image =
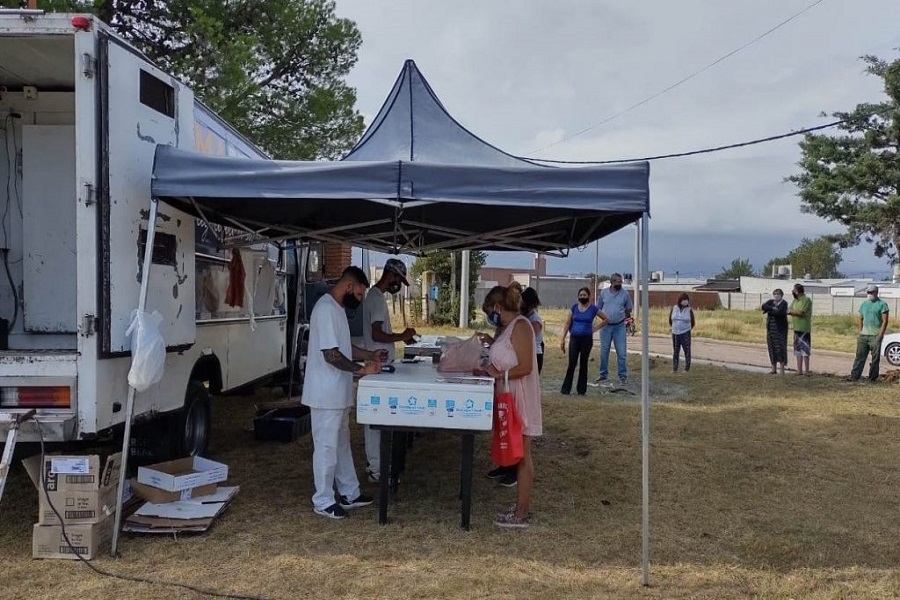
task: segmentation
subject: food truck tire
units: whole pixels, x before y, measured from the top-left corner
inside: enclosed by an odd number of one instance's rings
[[[208,449],[211,436],[211,405],[209,393],[204,384],[195,380],[188,382],[185,398],[185,403],[183,408],[173,414],[172,442],[176,455],[182,457],[204,455]]]

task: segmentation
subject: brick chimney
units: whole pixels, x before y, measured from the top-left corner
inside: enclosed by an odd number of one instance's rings
[[[351,265],[352,255],[351,246],[337,243],[326,243],[324,246],[324,256],[323,271],[325,279],[336,279],[340,277],[344,269]]]

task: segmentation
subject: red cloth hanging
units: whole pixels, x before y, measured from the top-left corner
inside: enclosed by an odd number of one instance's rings
[[[229,266],[229,281],[225,301],[229,305],[233,307],[244,307],[245,283],[246,274],[239,249],[232,249],[232,257]]]

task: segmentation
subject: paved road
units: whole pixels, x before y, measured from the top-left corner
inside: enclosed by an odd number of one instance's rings
[[[767,371],[770,367],[767,350],[764,345],[748,343],[724,341],[695,337],[692,341],[692,358],[697,361],[725,365],[738,365]],[[853,362],[853,355],[849,353],[821,350],[814,347],[810,363],[811,372],[838,375],[848,375]],[[650,335],[650,354],[668,358],[672,353],[671,338],[666,336]],[[640,352],[640,337],[629,338],[629,352]],[[793,355],[789,353],[789,369],[793,369],[795,362]],[[883,359],[882,366],[890,367]]]

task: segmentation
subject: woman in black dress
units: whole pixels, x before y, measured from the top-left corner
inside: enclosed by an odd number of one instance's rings
[[[787,358],[787,346],[788,324],[787,316],[788,304],[783,298],[783,293],[781,289],[774,289],[773,298],[765,302],[762,306],[762,310],[767,316],[766,330],[767,334],[767,344],[770,361],[772,366],[770,374],[778,373],[783,374]]]

